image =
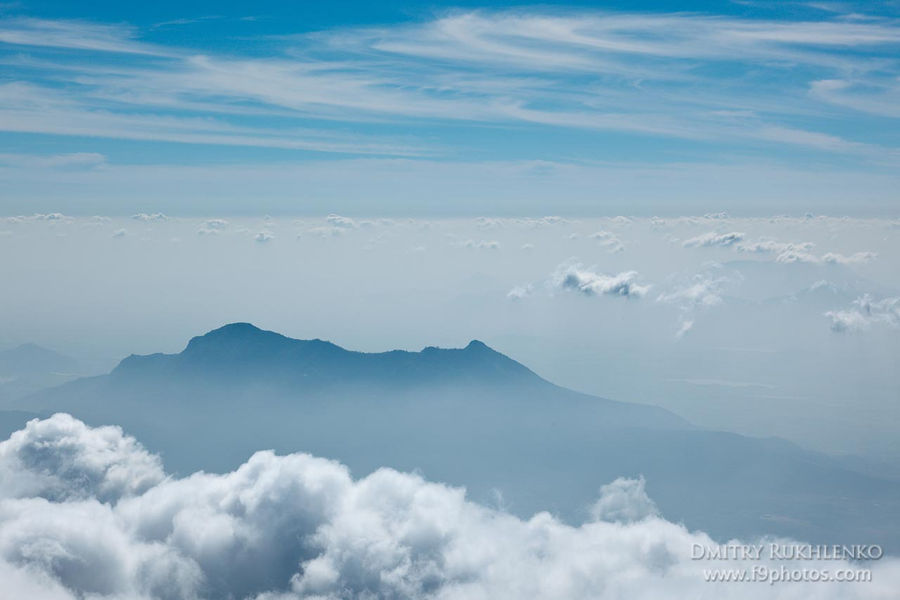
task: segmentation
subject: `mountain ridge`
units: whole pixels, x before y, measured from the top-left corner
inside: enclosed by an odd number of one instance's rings
[[[0,375],[61,371],[74,370],[77,366],[77,360],[55,351],[33,343],[25,343],[0,352]]]
[[[860,473],[827,456],[809,452],[782,440],[754,438],[699,428],[661,407],[605,399],[575,392],[546,381],[521,364],[476,340],[456,350],[428,347],[421,351],[355,352],[322,340],[297,340],[238,322],[192,338],[181,353],[128,356],[108,375],[84,378],[29,396],[21,409],[40,413],[67,412],[92,425],[118,424],[160,455],[173,472],[227,472],[264,447],[283,453],[306,452],[339,460],[359,474],[385,467],[421,472],[435,480],[465,487],[474,498],[489,499],[499,490],[522,518],[544,509],[579,523],[600,486],[619,477],[647,476],[647,488],[665,516],[723,539],[772,534],[821,543],[846,543],[864,533],[866,541],[900,546],[900,483]]]
[[[291,338],[275,332],[264,330],[245,322],[229,323],[203,335],[192,337],[182,352],[174,354],[131,355],[122,360],[109,374],[115,378],[138,375],[158,375],[163,373],[172,376],[231,381],[238,377],[259,376],[273,377],[283,383],[325,383],[337,380],[366,380],[404,377],[418,383],[446,380],[470,380],[484,383],[523,384],[551,384],[520,363],[493,349],[480,340],[472,340],[463,348],[441,348],[428,345],[420,351],[392,350],[380,352],[362,352],[346,349],[331,342],[319,339],[304,340]]]

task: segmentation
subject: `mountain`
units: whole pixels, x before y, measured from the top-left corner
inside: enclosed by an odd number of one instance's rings
[[[419,352],[394,351],[381,353],[366,353],[349,351],[327,341],[292,339],[276,333],[259,329],[249,323],[234,323],[191,339],[184,351],[175,355],[128,356],[112,373],[113,378],[173,377],[185,380],[204,380],[214,382],[266,381],[283,386],[320,386],[338,383],[361,382],[405,385],[456,382],[533,385],[542,384],[542,380],[526,367],[473,339],[464,349],[444,349],[429,347]]]
[[[547,509],[574,523],[585,518],[600,486],[620,476],[646,476],[648,490],[666,516],[724,539],[775,533],[817,543],[877,543],[900,549],[900,482],[860,472],[830,457],[806,451],[784,440],[756,438],[700,429],[662,408],[597,398],[555,386],[512,359],[475,340],[462,349],[426,348],[419,352],[355,353],[323,340],[295,340],[239,322],[193,338],[181,353],[127,357],[108,375],[77,380],[30,396],[20,408],[35,412],[67,411],[91,424],[119,424],[163,457],[169,469],[182,472],[231,470],[257,449],[272,448],[281,453],[303,451],[342,460],[359,476],[384,466],[421,472],[430,479],[466,486],[469,494],[481,502],[502,498],[505,508],[524,516]]]
[[[78,361],[59,353],[37,345],[28,343],[0,352],[0,406],[4,405],[44,388],[53,387],[80,376]]]
[[[27,343],[4,351],[0,351],[0,376],[20,375],[41,373],[60,372],[69,372],[77,369],[77,362],[73,359],[54,351],[31,343]]]

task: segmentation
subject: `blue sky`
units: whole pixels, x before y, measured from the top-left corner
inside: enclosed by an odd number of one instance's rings
[[[427,213],[432,214],[681,213],[723,209],[739,214],[804,213],[896,214],[900,147],[900,30],[897,3],[650,2],[637,4],[573,3],[565,6],[457,3],[253,3],[252,8],[209,2],[101,3],[24,2],[0,4],[0,214],[56,210],[77,214],[122,214],[146,209],[178,213]]]

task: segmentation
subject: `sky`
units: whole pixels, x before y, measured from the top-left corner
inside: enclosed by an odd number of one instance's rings
[[[896,3],[741,2],[542,5],[398,3],[254,3],[95,3],[19,2],[0,4],[0,241],[2,282],[0,347],[35,341],[107,369],[129,353],[177,352],[189,338],[232,321],[246,321],[299,338],[321,337],[360,351],[457,345],[480,338],[563,386],[616,399],[661,404],[698,424],[756,435],[780,435],[819,450],[900,457],[895,434],[900,283],[896,264],[900,178],[900,9]],[[844,412],[853,408],[852,435],[844,435]]]
[[[81,376],[105,373],[131,353],[180,352],[191,337],[239,321],[301,339],[321,338],[360,352],[463,346],[478,338],[559,386],[615,400],[659,405],[704,428],[786,440],[892,477],[900,476],[900,264],[900,3],[896,0],[570,2],[566,4],[495,2],[72,1],[0,0],[0,351],[32,342],[75,358]],[[384,468],[362,477],[330,458],[259,451],[231,473],[174,474],[118,426],[92,427],[63,414],[30,422],[0,446],[0,580],[19,597],[199,597],[209,593],[253,598],[352,597],[758,597],[760,586],[707,584],[688,549],[715,541],[661,515],[640,478],[609,481],[584,523],[567,524],[544,512],[527,519],[467,499],[465,490]],[[873,584],[765,586],[767,597],[894,598],[900,571],[896,557],[873,563]],[[0,374],[0,410],[23,406],[6,393],[17,374]]]
[[[208,2],[86,3],[24,1],[0,4],[0,215],[58,212],[84,216],[163,212],[172,215],[405,215],[428,216],[525,215],[684,215],[726,210],[735,215],[806,214],[897,216],[900,31],[897,2],[717,2],[573,3],[567,6],[455,3],[255,3],[251,6]]]

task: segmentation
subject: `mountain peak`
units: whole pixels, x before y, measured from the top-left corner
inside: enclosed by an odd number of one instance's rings
[[[257,347],[261,344],[266,345],[289,339],[277,333],[261,329],[250,323],[242,322],[235,322],[223,326],[191,339],[185,349],[185,353],[191,353],[202,349],[245,346]]]
[[[262,332],[263,330],[248,322],[234,322],[223,325],[223,326],[209,332],[207,333],[226,332]]]
[[[465,348],[465,350],[472,351],[480,351],[487,350],[494,351],[483,342],[476,339],[474,339],[469,342]]]
[[[203,338],[207,338],[238,337],[242,338],[251,337],[266,333],[272,333],[263,330],[248,322],[234,322],[210,331],[203,335],[195,337],[194,339]]]
[[[231,382],[238,380],[276,382],[304,385],[325,381],[340,382],[384,380],[399,384],[412,384],[427,381],[476,381],[500,383],[519,383],[541,381],[533,372],[478,340],[471,340],[465,348],[447,349],[429,347],[420,352],[393,351],[378,353],[364,353],[347,350],[329,342],[318,339],[307,340],[293,339],[274,332],[261,329],[249,323],[239,322],[228,324],[190,340],[183,352],[173,355],[132,356],[124,360],[115,371],[119,377],[129,373],[165,373],[169,376],[179,376]]]
[[[32,343],[24,343],[14,348],[0,352],[0,374],[9,373],[23,373],[75,370],[77,364],[74,359],[54,351]]]

